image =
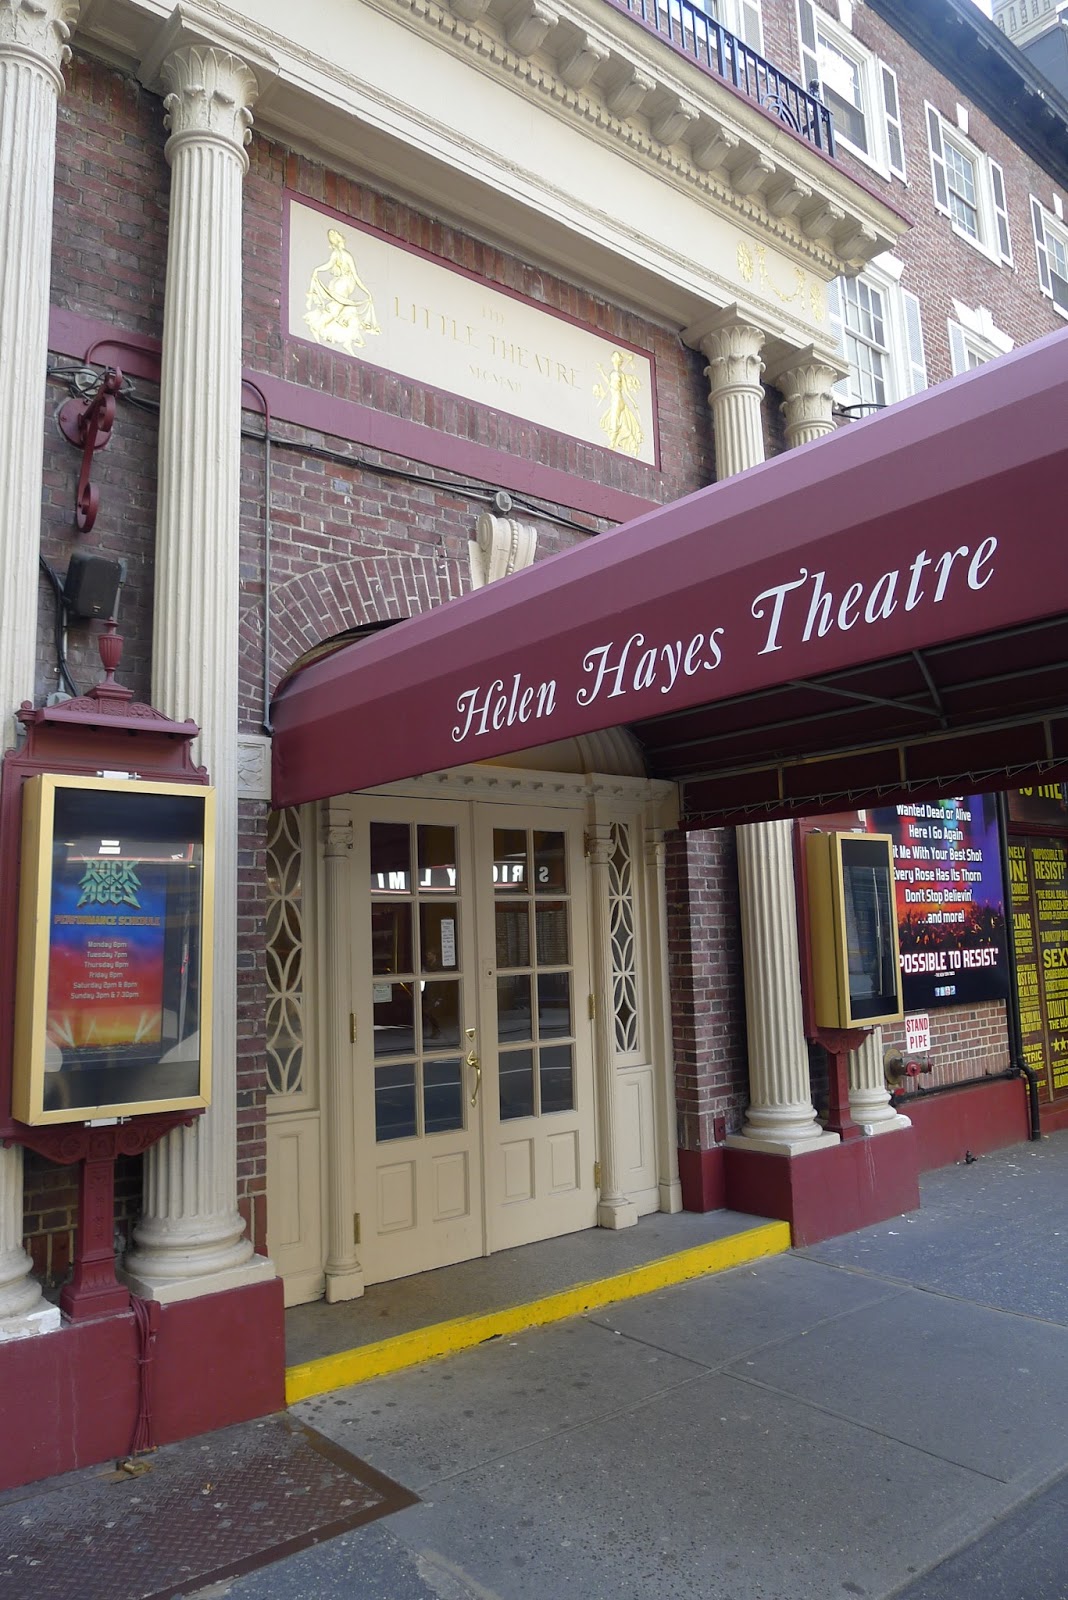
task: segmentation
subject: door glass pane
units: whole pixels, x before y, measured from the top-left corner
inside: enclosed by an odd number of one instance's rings
[[[567,892],[566,872],[565,835],[561,832],[535,832],[533,836],[535,870],[534,875],[535,889],[538,894]]]
[[[458,926],[457,905],[455,901],[423,903],[420,909],[421,943],[420,954],[421,970],[425,973],[457,968],[458,964],[457,946],[458,942]]]
[[[499,1081],[500,1118],[503,1121],[534,1115],[534,1105],[533,1050],[517,1050],[500,1054]]]
[[[429,981],[422,984],[421,992],[422,1043],[424,1051],[458,1046],[460,1041],[460,982],[455,981]]]
[[[499,969],[530,966],[529,914],[527,903],[498,904],[496,908],[496,962]]]
[[[415,1136],[416,1130],[415,1063],[407,1063],[375,1069],[375,1108],[376,1138],[378,1142]]]
[[[453,827],[441,826],[418,825],[418,838],[419,888],[423,893],[436,893],[455,894],[459,887],[456,845],[456,831]]]
[[[531,978],[526,975],[497,978],[498,1038],[500,1042],[532,1039]]]
[[[573,1109],[574,1105],[572,1046],[568,1044],[544,1048],[540,1052],[540,1089],[542,1114]]]
[[[410,830],[408,824],[371,823],[370,830],[371,887],[373,893],[385,891],[407,893],[411,890],[410,863]]]
[[[537,976],[539,1037],[543,1039],[571,1035],[570,973],[542,973]]]
[[[406,902],[372,904],[371,912],[373,973],[378,974],[412,972],[411,935],[411,905]]]
[[[493,829],[493,877],[496,890],[521,893],[526,892],[528,885],[527,856],[527,836],[524,830]]]
[[[374,1052],[375,1057],[411,1051],[414,1045],[414,1021],[411,985],[402,983],[376,983],[373,988]]]
[[[424,1132],[428,1134],[462,1129],[464,1124],[461,1065],[459,1058],[425,1062],[423,1076]]]
[[[568,912],[567,902],[542,902],[537,904],[535,914],[537,953],[537,964],[544,966],[568,965],[569,961]]]

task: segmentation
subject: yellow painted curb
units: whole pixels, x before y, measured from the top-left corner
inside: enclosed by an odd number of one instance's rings
[[[286,1369],[286,1404],[415,1366],[433,1358],[455,1353],[494,1338],[564,1319],[616,1302],[789,1250],[792,1240],[787,1222],[772,1222],[752,1229],[660,1258],[620,1274],[571,1287],[531,1302],[435,1324]]]

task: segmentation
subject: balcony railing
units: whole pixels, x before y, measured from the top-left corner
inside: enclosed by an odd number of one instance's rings
[[[632,13],[708,71],[729,84],[831,157],[835,154],[832,115],[819,99],[778,69],[690,0],[613,0],[617,4]]]

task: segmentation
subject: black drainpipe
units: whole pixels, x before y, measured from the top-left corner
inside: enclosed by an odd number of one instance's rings
[[[1038,1074],[1025,1060],[1020,1014],[1018,978],[1014,932],[1011,867],[1008,844],[1009,817],[1006,792],[1000,790],[997,795],[998,832],[1005,901],[1006,943],[1008,966],[1007,1020],[1012,1066],[1018,1075],[1026,1078],[1028,1086],[1029,1137],[1033,1142],[1041,1139]]]

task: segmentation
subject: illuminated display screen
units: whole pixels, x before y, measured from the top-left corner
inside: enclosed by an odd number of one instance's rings
[[[198,1099],[203,1081],[201,1056],[207,789],[196,787],[134,785],[63,786],[53,779],[53,789],[44,791],[38,824],[39,860],[28,864],[37,875],[32,995],[20,982],[19,1058],[28,1057],[33,1088],[18,1115],[34,1120],[64,1120]]]

